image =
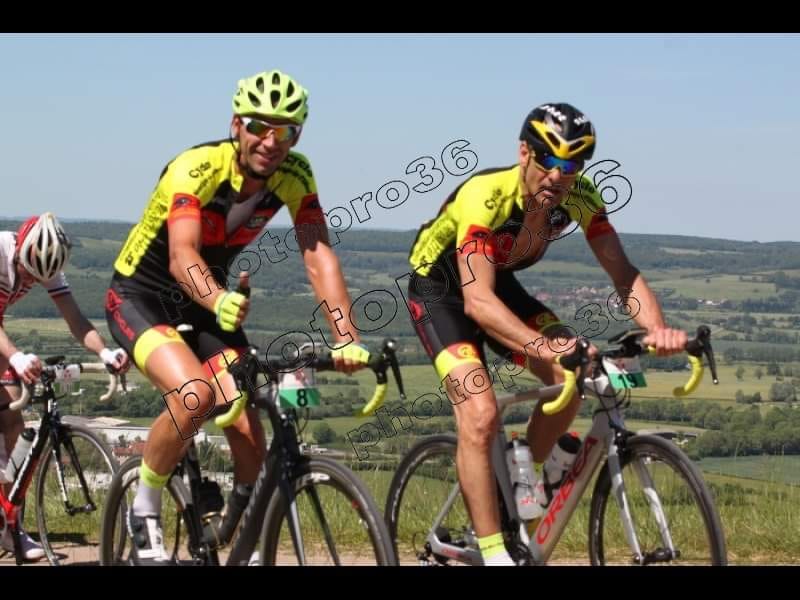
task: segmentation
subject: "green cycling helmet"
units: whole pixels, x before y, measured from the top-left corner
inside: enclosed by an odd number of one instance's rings
[[[239,81],[237,91],[233,98],[233,110],[236,115],[259,115],[267,117],[276,117],[289,119],[295,123],[301,125],[305,122],[308,114],[308,91],[288,75],[278,70],[270,70]]]

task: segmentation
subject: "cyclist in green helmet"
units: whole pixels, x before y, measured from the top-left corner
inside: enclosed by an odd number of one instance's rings
[[[217,407],[236,396],[233,381],[225,369],[249,343],[241,327],[250,307],[247,297],[234,289],[248,281],[246,277],[235,278],[247,261],[246,271],[256,272],[251,251],[246,261],[238,255],[261,235],[265,225],[285,204],[298,231],[297,240],[316,299],[326,302],[330,310],[323,311],[331,329],[336,369],[349,373],[366,365],[369,355],[349,318],[351,302],[338,260],[331,248],[315,182],[308,159],[294,150],[308,115],[308,91],[282,71],[272,70],[241,80],[232,101],[233,109],[229,138],[199,145],[180,153],[164,169],[139,222],[132,229],[115,263],[115,271],[106,299],[106,317],[113,336],[133,358],[136,365],[163,393],[168,408],[155,420],[145,446],[138,491],[128,516],[137,561],[142,564],[168,564],[160,522],[162,490],[197,427]],[[255,410],[247,410],[225,432],[235,461],[234,476],[239,491],[254,483],[265,455],[265,435]],[[177,326],[191,323],[193,334],[181,334]],[[272,238],[267,232],[260,238],[267,246]]]

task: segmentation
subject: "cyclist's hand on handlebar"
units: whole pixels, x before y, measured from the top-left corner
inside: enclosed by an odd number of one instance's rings
[[[647,336],[643,338],[642,343],[646,346],[653,346],[656,350],[656,355],[661,356],[666,356],[678,353],[684,352],[688,339],[686,331],[665,327],[650,330]]]
[[[13,368],[25,384],[34,384],[36,379],[40,374],[42,369],[42,363],[36,355],[32,354],[25,354],[19,351],[9,357],[9,363]]]
[[[130,359],[126,352],[123,349],[119,348],[112,351],[107,348],[103,348],[99,355],[103,363],[108,367],[110,367],[114,374],[119,374],[126,373],[129,369],[131,365]]]
[[[367,366],[370,357],[370,353],[364,344],[352,342],[340,348],[335,349],[331,353],[335,368],[338,371],[350,374]]]
[[[577,343],[578,337],[558,337],[551,339],[547,345],[547,350],[550,354],[549,361],[563,360],[565,356],[574,354],[578,349]],[[587,339],[588,345],[587,356],[591,362],[598,354],[598,348]],[[544,345],[539,352],[544,356]]]

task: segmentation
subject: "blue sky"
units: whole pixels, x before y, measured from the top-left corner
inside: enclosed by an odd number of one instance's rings
[[[631,201],[611,218],[621,232],[676,234],[759,241],[799,240],[800,193],[791,178],[800,165],[800,76],[800,37],[789,35],[171,35],[0,35],[0,71],[3,81],[0,97],[0,216],[15,216],[52,210],[63,217],[138,220],[162,167],[183,148],[226,136],[237,79],[274,67],[292,74],[310,90],[310,116],[298,149],[311,160],[325,209],[342,205],[395,179],[414,187],[420,178],[405,173],[407,165],[420,156],[431,155],[440,166],[442,149],[461,138],[478,157],[478,169],[512,164],[516,158],[517,136],[523,117],[535,104],[568,100],[592,118],[599,136],[595,159],[614,159],[632,186]],[[447,174],[439,189],[425,193],[413,192],[401,207],[374,210],[367,227],[413,229],[435,214],[445,197],[464,177]],[[275,223],[289,223],[284,214]]]

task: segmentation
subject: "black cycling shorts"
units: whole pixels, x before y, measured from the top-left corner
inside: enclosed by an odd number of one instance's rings
[[[448,289],[448,283],[427,277],[415,275],[410,278],[408,293],[412,324],[428,355],[433,362],[440,379],[444,379],[454,367],[464,363],[480,363],[488,368],[484,350],[484,342],[497,354],[524,366],[526,362],[525,354],[516,350],[511,350],[482,330],[477,323],[465,314],[463,296]],[[498,271],[494,291],[499,298],[520,320],[544,333],[548,329],[562,324],[553,311],[527,292],[512,273],[507,271]]]

